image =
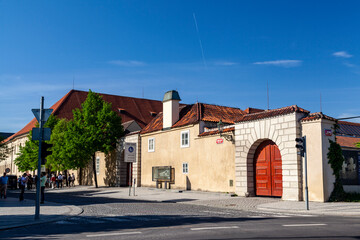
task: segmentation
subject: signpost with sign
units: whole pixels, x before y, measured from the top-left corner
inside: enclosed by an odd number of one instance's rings
[[[43,127],[46,122],[51,114],[53,110],[51,109],[44,109],[44,97],[41,97],[40,109],[32,109],[32,111],[35,117],[39,123],[39,128],[33,128],[33,140],[38,140],[39,142],[38,164],[37,174],[38,176],[38,180],[36,184],[36,199],[35,216],[35,220],[38,220],[40,217],[40,175],[42,168],[41,164],[42,162],[42,145],[43,147],[42,141],[49,140],[50,140],[51,129],[43,128]]]
[[[133,163],[137,162],[136,161],[136,143],[125,143],[125,149],[124,158],[124,162],[126,162],[130,164],[129,171],[129,197],[131,194],[131,189],[132,183],[133,181],[134,190],[133,194],[135,197],[135,187],[136,179],[133,180],[132,171],[133,167]]]

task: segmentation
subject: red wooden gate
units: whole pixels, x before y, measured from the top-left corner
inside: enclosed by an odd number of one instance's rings
[[[260,144],[255,153],[255,171],[256,191],[256,195],[261,196],[282,196],[282,164],[280,151],[274,142],[267,140]]]

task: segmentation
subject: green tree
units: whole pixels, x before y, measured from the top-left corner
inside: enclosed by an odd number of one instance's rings
[[[76,148],[81,148],[80,155],[85,158],[83,163],[88,163],[92,158],[94,175],[95,186],[98,187],[96,174],[95,159],[95,154],[98,150],[107,154],[115,149],[117,140],[123,136],[123,128],[121,122],[121,117],[111,109],[111,104],[103,100],[101,96],[89,90],[87,98],[82,104],[80,109],[75,109],[73,112],[73,121],[69,125],[69,129],[68,136],[70,141],[69,146],[76,146]]]
[[[331,140],[329,140],[330,144],[329,151],[327,155],[328,159],[329,159],[328,162],[333,170],[333,175],[334,173],[335,179],[334,188],[329,200],[332,201],[342,201],[346,198],[346,194],[343,188],[340,177],[340,173],[344,159],[342,152],[341,146],[337,143]]]
[[[14,161],[20,171],[25,171],[29,170],[33,171],[37,169],[38,163],[38,161],[39,141],[33,141],[32,138],[32,129],[29,133],[28,138],[28,142],[27,140],[24,147],[20,147],[20,151],[18,154],[18,156]],[[44,127],[48,127],[52,129],[53,129],[59,120],[58,120],[55,116],[51,115],[50,116]],[[39,127],[39,124],[37,122],[36,127]]]
[[[88,162],[88,154],[84,150],[82,146],[81,136],[79,136],[79,130],[73,120],[69,121],[65,119],[61,119],[55,126],[52,132],[51,138],[51,142],[53,145],[52,149],[52,154],[48,156],[47,161],[47,166],[53,170],[58,171],[62,171],[70,169],[77,169],[83,167],[85,167]]]

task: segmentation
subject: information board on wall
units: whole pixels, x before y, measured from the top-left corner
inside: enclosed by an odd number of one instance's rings
[[[125,147],[124,162],[130,162],[135,163],[136,161],[136,143],[125,143]]]
[[[166,181],[170,181],[171,179],[171,166],[159,166],[157,167],[152,167],[152,180],[155,181],[159,180]]]

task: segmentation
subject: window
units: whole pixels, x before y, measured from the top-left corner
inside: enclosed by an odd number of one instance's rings
[[[154,152],[155,150],[155,138],[149,138],[148,141],[148,152]]]
[[[98,157],[96,157],[96,173],[99,174],[100,170],[100,158]]]
[[[182,148],[187,147],[189,147],[189,130],[185,131],[182,131],[181,134],[181,146]]]
[[[183,163],[183,174],[188,174],[188,163]]]

